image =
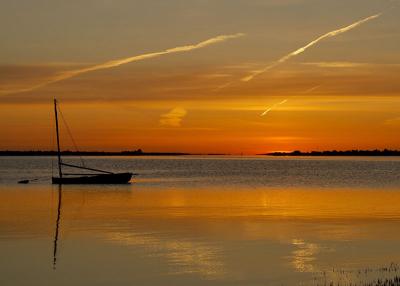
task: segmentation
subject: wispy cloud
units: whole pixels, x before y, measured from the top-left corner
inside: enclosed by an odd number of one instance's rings
[[[308,63],[303,63],[303,65],[312,66],[323,68],[347,68],[366,67],[373,65],[369,63],[347,62],[310,62]]]
[[[251,80],[255,77],[266,72],[271,69],[275,67],[304,52],[309,48],[315,45],[321,41],[328,38],[334,37],[343,33],[345,33],[367,22],[379,17],[383,14],[381,13],[365,18],[345,27],[329,32],[321,36],[304,46],[292,52],[276,61],[269,65],[261,69],[253,71],[251,74],[241,79],[242,81],[247,82]]]
[[[292,142],[305,141],[309,141],[313,138],[306,137],[290,136],[270,136],[272,137],[267,137],[266,140],[269,141],[285,142]]]
[[[399,126],[400,124],[400,117],[396,117],[394,118],[388,119],[383,123],[386,125]]]
[[[117,60],[113,60],[103,63],[83,68],[62,72],[54,76],[47,79],[40,83],[26,88],[5,90],[1,90],[1,94],[5,94],[18,93],[32,91],[43,87],[48,85],[54,83],[75,77],[82,74],[99,70],[107,69],[117,67],[126,64],[139,61],[162,56],[168,54],[188,52],[194,50],[203,48],[208,46],[227,41],[227,40],[234,39],[244,36],[244,33],[236,33],[238,34],[226,35],[222,35],[200,42],[200,43],[172,48],[162,51],[143,54]]]
[[[260,116],[264,116],[268,114],[271,110],[275,109],[276,107],[285,103],[289,100],[286,99],[282,101],[271,106],[260,115]]]
[[[180,127],[182,119],[186,116],[187,112],[184,108],[180,108],[178,107],[173,109],[167,113],[161,115],[160,122],[161,125],[175,127]]]

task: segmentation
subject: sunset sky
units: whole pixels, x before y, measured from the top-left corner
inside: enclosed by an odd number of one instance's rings
[[[116,150],[173,151],[199,153],[255,154],[276,151],[350,149],[400,148],[400,1],[376,0],[163,0],[1,0],[0,15],[0,150],[54,149],[54,120],[52,100],[55,96],[60,102],[62,111],[81,150]],[[62,125],[62,149],[72,149]]]

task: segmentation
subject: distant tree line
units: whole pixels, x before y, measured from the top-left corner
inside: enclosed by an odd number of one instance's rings
[[[144,152],[140,149],[130,151],[111,152],[103,151],[70,151],[68,150],[60,152],[62,156],[152,156],[173,155],[189,155],[186,153],[178,153],[170,152],[172,153],[162,152]],[[28,151],[14,151],[7,150],[3,151],[0,151],[0,156],[56,156],[58,151],[38,151],[34,150]]]
[[[263,155],[282,156],[400,156],[400,151],[398,150],[390,150],[386,149],[382,150],[376,150],[355,150],[339,151],[335,150],[329,151],[319,151],[303,152],[298,150],[291,152],[277,152],[265,154]]]

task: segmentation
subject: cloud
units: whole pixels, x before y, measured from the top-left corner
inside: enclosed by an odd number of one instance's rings
[[[303,63],[303,65],[319,67],[320,68],[347,68],[366,67],[370,66],[373,64],[367,63],[347,62],[311,62],[309,63]]]
[[[328,38],[334,37],[341,34],[349,31],[367,22],[379,17],[383,14],[381,13],[374,15],[363,19],[343,28],[338,29],[327,33],[323,35],[312,41],[306,45],[292,52],[276,61],[269,65],[259,70],[255,70],[249,75],[241,79],[242,81],[247,82],[251,80],[255,77],[266,72],[271,69],[275,67],[304,52],[309,48],[315,45],[321,41]]]
[[[260,116],[264,116],[270,112],[272,110],[278,106],[283,104],[287,102],[288,100],[286,99],[282,101],[273,105],[263,112]]]
[[[400,125],[400,117],[395,117],[397,118],[392,118],[385,121],[384,123],[385,125],[398,126]]]
[[[370,68],[332,68],[323,72],[318,68],[301,64],[279,66],[279,72],[248,84],[240,84],[236,81],[231,87],[215,91],[217,84],[222,84],[224,80],[207,78],[202,75],[214,72],[218,73],[231,72],[233,78],[237,79],[243,76],[243,70],[228,71],[212,66],[184,66],[180,65],[173,68],[169,65],[157,66],[157,71],[143,66],[132,69],[120,69],[105,73],[101,72],[82,77],[72,83],[67,81],[58,83],[33,92],[0,97],[1,104],[12,103],[49,103],[56,93],[59,100],[66,99],[70,102],[96,102],[100,103],[111,102],[128,102],[132,104],[144,106],[151,109],[158,105],[157,109],[169,110],[177,106],[182,106],[188,109],[201,108],[201,105],[216,102],[240,101],[247,104],[256,106],[253,110],[259,115],[269,106],[286,98],[306,95],[343,96],[353,96],[400,97],[400,83],[398,75],[400,71],[400,65],[396,66],[379,64]],[[15,86],[24,79],[30,79],[30,83],[36,82],[40,79],[50,75],[63,68],[39,69],[33,68],[28,71],[24,68],[17,66],[4,67],[0,66],[0,88]],[[318,85],[322,87],[310,91],[310,89]]]
[[[161,115],[160,122],[161,125],[175,127],[180,127],[182,119],[186,116],[187,112],[185,109],[178,107],[173,109],[167,113]]]
[[[50,84],[65,80],[82,74],[99,70],[107,69],[117,67],[126,64],[134,62],[140,61],[165,55],[169,54],[186,52],[194,50],[203,48],[208,46],[244,36],[244,33],[236,33],[238,34],[226,35],[221,35],[201,42],[196,44],[181,46],[173,48],[158,52],[148,53],[131,57],[116,60],[112,60],[107,62],[83,68],[67,71],[62,72],[45,80],[41,83],[26,88],[3,90],[0,91],[3,94],[8,94],[26,92],[35,90],[46,86]]]
[[[309,141],[313,139],[309,137],[287,136],[273,136],[271,137],[267,137],[266,140],[269,141],[286,142],[292,142],[305,141]]]

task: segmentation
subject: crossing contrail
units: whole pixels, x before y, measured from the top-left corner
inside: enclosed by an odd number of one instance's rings
[[[7,94],[25,92],[34,90],[48,85],[57,82],[61,81],[86,73],[94,71],[112,68],[120,66],[126,64],[134,62],[140,61],[165,55],[169,54],[186,52],[206,47],[215,44],[227,41],[228,40],[238,38],[246,35],[242,33],[236,33],[238,34],[224,35],[220,35],[192,45],[180,46],[172,48],[157,52],[148,53],[144,54],[121,59],[113,60],[107,62],[84,68],[62,72],[54,76],[47,79],[41,83],[30,87],[25,88],[8,90],[4,90],[0,91],[0,93]]]
[[[270,112],[272,110],[278,106],[283,104],[287,102],[288,100],[286,99],[282,101],[273,105],[263,112],[260,116],[264,116]]]
[[[255,77],[266,72],[267,71],[275,67],[304,52],[309,48],[315,45],[321,41],[328,38],[336,36],[349,31],[365,23],[381,16],[383,13],[379,13],[356,22],[350,25],[327,33],[319,37],[308,44],[283,57],[271,64],[262,69],[254,71],[249,75],[241,79],[242,81],[247,82],[251,80]]]

